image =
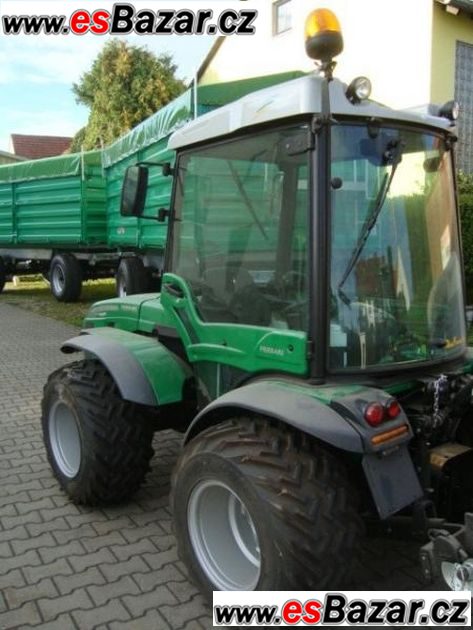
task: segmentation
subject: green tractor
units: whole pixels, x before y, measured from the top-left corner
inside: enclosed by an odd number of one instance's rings
[[[424,111],[394,111],[369,100],[369,81],[361,76],[348,86],[333,78],[334,58],[343,46],[335,18],[320,10],[309,16],[306,49],[321,65],[318,73],[254,93],[186,125],[171,136],[169,147],[177,152],[174,165],[164,164],[164,174],[173,178],[172,207],[158,211],[158,219],[169,217],[167,252],[160,294],[136,295],[97,303],[90,309],[81,335],[64,343],[63,352],[85,352],[85,358],[52,374],[45,388],[42,418],[45,444],[54,473],[73,502],[94,505],[126,500],[138,489],[148,471],[154,432],[171,428],[184,433],[183,448],[172,478],[172,509],[180,556],[204,593],[220,590],[332,589],[343,584],[367,522],[397,526],[423,539],[421,558],[425,578],[435,578],[443,568],[451,585],[465,586],[472,580],[472,518],[462,527],[465,512],[473,511],[473,354],[467,349],[462,264],[454,170],[454,103]],[[142,216],[149,176],[156,177],[156,165],[138,164],[127,169],[122,192],[122,213]]]

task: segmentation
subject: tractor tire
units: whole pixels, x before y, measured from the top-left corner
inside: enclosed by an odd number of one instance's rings
[[[49,462],[62,488],[74,503],[92,505],[119,503],[127,499],[140,487],[146,475],[153,452],[151,445],[154,429],[141,415],[136,405],[123,400],[112,377],[100,361],[86,360],[68,365],[53,373],[45,386],[42,404],[42,422],[43,436]]]
[[[0,294],[3,290],[6,282],[6,269],[5,264],[3,260],[4,259],[0,257]]]
[[[148,289],[148,278],[146,270],[141,259],[136,257],[131,258],[126,258],[122,259],[119,265],[116,276],[116,292],[118,297],[125,297],[128,295],[132,295],[146,292]]]
[[[54,256],[51,262],[49,275],[51,291],[55,298],[60,302],[76,302],[80,297],[82,286],[82,272],[80,264],[76,257],[72,254],[65,253]]]
[[[343,465],[337,458],[301,434],[261,419],[238,418],[223,422],[202,432],[185,447],[173,475],[171,500],[179,554],[196,583],[210,601],[213,590],[332,590],[349,583],[349,573],[363,528],[357,505],[357,493],[350,483]]]

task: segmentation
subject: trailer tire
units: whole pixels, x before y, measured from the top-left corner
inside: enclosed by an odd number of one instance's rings
[[[6,267],[2,257],[0,257],[0,294],[3,290],[6,282]]]
[[[148,278],[146,270],[141,259],[137,257],[132,257],[130,258],[123,258],[119,265],[116,276],[116,290],[117,296],[122,297],[146,292],[148,289]]]
[[[357,505],[357,492],[350,482],[343,465],[336,457],[303,435],[263,419],[238,418],[223,422],[200,433],[184,449],[173,474],[171,498],[179,555],[190,571],[191,576],[207,597],[211,599],[213,590],[332,590],[348,583],[349,573],[363,528]]]
[[[80,297],[82,286],[82,272],[80,264],[76,257],[72,254],[59,254],[54,256],[51,262],[49,275],[50,279],[51,292],[58,301],[63,302],[76,302]]]
[[[96,360],[85,360],[68,365],[53,373],[45,386],[42,404],[42,426],[44,443],[49,461],[61,487],[75,504],[93,505],[118,503],[128,499],[139,487],[145,478],[153,452],[152,445],[153,427],[140,413],[138,406],[123,400],[113,379],[104,366]]]

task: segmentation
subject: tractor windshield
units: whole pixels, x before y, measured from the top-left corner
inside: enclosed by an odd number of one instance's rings
[[[465,348],[465,331],[461,268],[451,156],[443,139],[436,135],[409,130],[361,125],[339,125],[332,130],[332,199],[330,361],[332,369],[361,369],[452,358]]]

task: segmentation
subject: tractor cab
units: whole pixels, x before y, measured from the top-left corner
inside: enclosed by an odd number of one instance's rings
[[[181,334],[193,346],[211,343],[236,357],[245,347],[247,372],[261,371],[261,360],[267,358],[266,370],[289,371],[322,383],[339,375],[362,377],[426,370],[464,358],[466,345],[462,269],[458,227],[453,159],[455,107],[430,108],[430,112],[394,111],[369,100],[370,82],[361,76],[347,86],[333,76],[333,53],[342,49],[338,30],[318,32],[323,14],[308,20],[307,51],[322,63],[317,73],[252,94],[190,123],[170,137],[169,147],[177,152],[166,265],[160,302],[174,315]],[[130,167],[123,194],[125,212],[140,215],[143,209],[149,165]]]

